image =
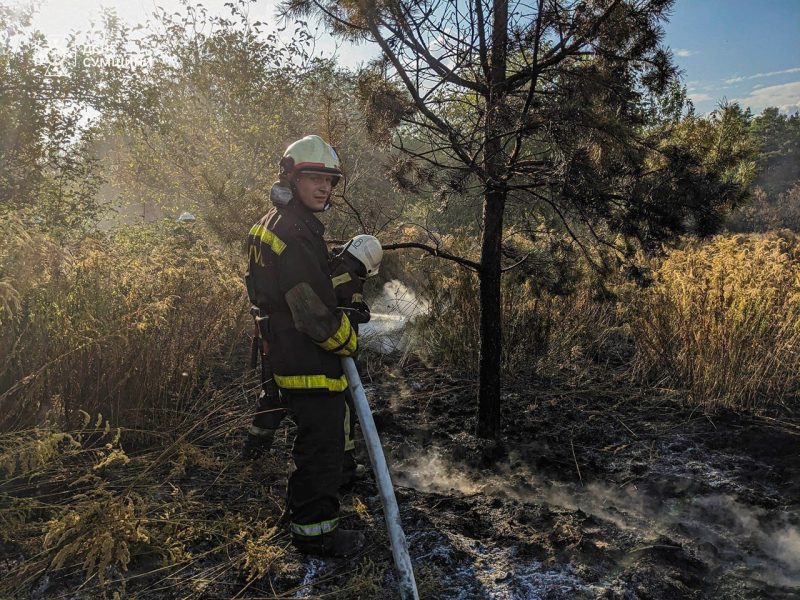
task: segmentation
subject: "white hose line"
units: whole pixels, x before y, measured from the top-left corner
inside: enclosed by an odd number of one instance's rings
[[[351,357],[342,358],[342,363],[353,397],[357,415],[362,429],[371,463],[374,471],[383,507],[394,560],[403,600],[419,600],[413,570],[406,540],[402,527],[399,510],[381,443],[359,374]]]

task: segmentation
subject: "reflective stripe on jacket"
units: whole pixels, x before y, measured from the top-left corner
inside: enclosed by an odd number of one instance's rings
[[[328,250],[323,237],[324,226],[313,213],[296,201],[292,201],[287,206],[272,208],[250,231],[247,239],[249,262],[248,275],[250,300],[270,317],[268,340],[275,382],[285,391],[317,391],[340,392],[347,388],[347,382],[342,370],[339,356],[350,356],[356,349],[356,336],[346,316],[336,314],[337,302],[329,274]],[[339,327],[328,339],[318,342],[296,329],[290,308],[285,299],[285,293],[300,283],[308,283],[317,296],[336,317]]]
[[[370,321],[370,309],[363,299],[364,279],[357,274],[357,266],[350,257],[346,256],[334,261],[331,276],[331,282],[334,288],[337,305],[348,309],[347,314],[357,336],[358,333],[358,325]]]

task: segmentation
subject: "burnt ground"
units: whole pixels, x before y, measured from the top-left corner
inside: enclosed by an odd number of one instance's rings
[[[742,416],[727,411],[708,416],[684,407],[675,399],[622,395],[619,382],[560,389],[554,382],[510,383],[504,394],[502,444],[484,443],[468,433],[474,430],[474,383],[435,373],[421,367],[395,368],[365,383],[397,488],[403,520],[424,597],[447,599],[494,598],[500,599],[577,598],[663,599],[704,598],[800,598],[800,425],[795,419]],[[356,488],[356,496],[369,508],[370,521],[355,517],[352,526],[371,528],[371,558],[382,557],[386,575],[376,598],[392,597],[392,577],[374,487],[367,481]],[[307,580],[309,595],[330,590],[325,563],[318,561],[315,575]]]
[[[475,383],[414,364],[387,364],[365,370],[364,381],[392,472],[421,598],[432,599],[753,599],[800,598],[800,421],[792,417],[753,417],[722,411],[710,416],[682,405],[677,397],[632,388],[623,377],[575,385],[539,380],[507,382],[503,397],[503,442],[491,443],[474,438]],[[233,382],[225,404],[192,433],[195,452],[170,459],[128,448],[132,463],[116,467],[120,477],[134,468],[149,474],[146,487],[131,488],[168,508],[149,513],[166,527],[161,547],[178,544],[183,553],[168,560],[137,551],[126,572],[108,566],[106,577],[123,598],[154,599],[270,598],[385,599],[398,597],[378,493],[370,476],[341,498],[344,526],[365,530],[368,544],[361,554],[345,561],[303,557],[291,548],[286,528],[270,529],[278,522],[290,462],[291,424],[279,435],[271,455],[251,463],[237,458],[254,392],[252,379]],[[101,598],[78,568],[31,575],[25,598]],[[19,544],[0,547],[0,576],[19,577],[39,546]],[[362,462],[369,464],[362,444],[358,446]]]

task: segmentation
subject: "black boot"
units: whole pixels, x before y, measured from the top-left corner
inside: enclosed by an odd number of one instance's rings
[[[315,536],[293,536],[292,542],[296,549],[303,554],[340,558],[350,556],[359,552],[365,544],[364,534],[359,531],[336,528],[333,532]]]

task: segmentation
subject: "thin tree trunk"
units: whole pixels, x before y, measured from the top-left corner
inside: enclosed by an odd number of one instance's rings
[[[480,333],[478,413],[476,435],[483,438],[497,438],[500,428],[501,357],[502,341],[502,320],[500,299],[502,223],[506,197],[506,190],[494,189],[487,192],[483,216],[483,232],[481,254],[480,289]]]
[[[508,0],[496,0],[493,7],[492,40],[490,55],[490,73],[491,79],[487,101],[487,113],[485,135],[484,165],[487,177],[483,218],[483,233],[481,247],[480,292],[480,333],[478,413],[476,433],[481,438],[497,438],[500,430],[501,359],[502,339],[502,325],[500,297],[501,265],[501,249],[504,211],[507,194],[504,178],[506,168],[501,133],[503,126],[501,121],[504,96],[502,85],[506,79],[508,27]]]

